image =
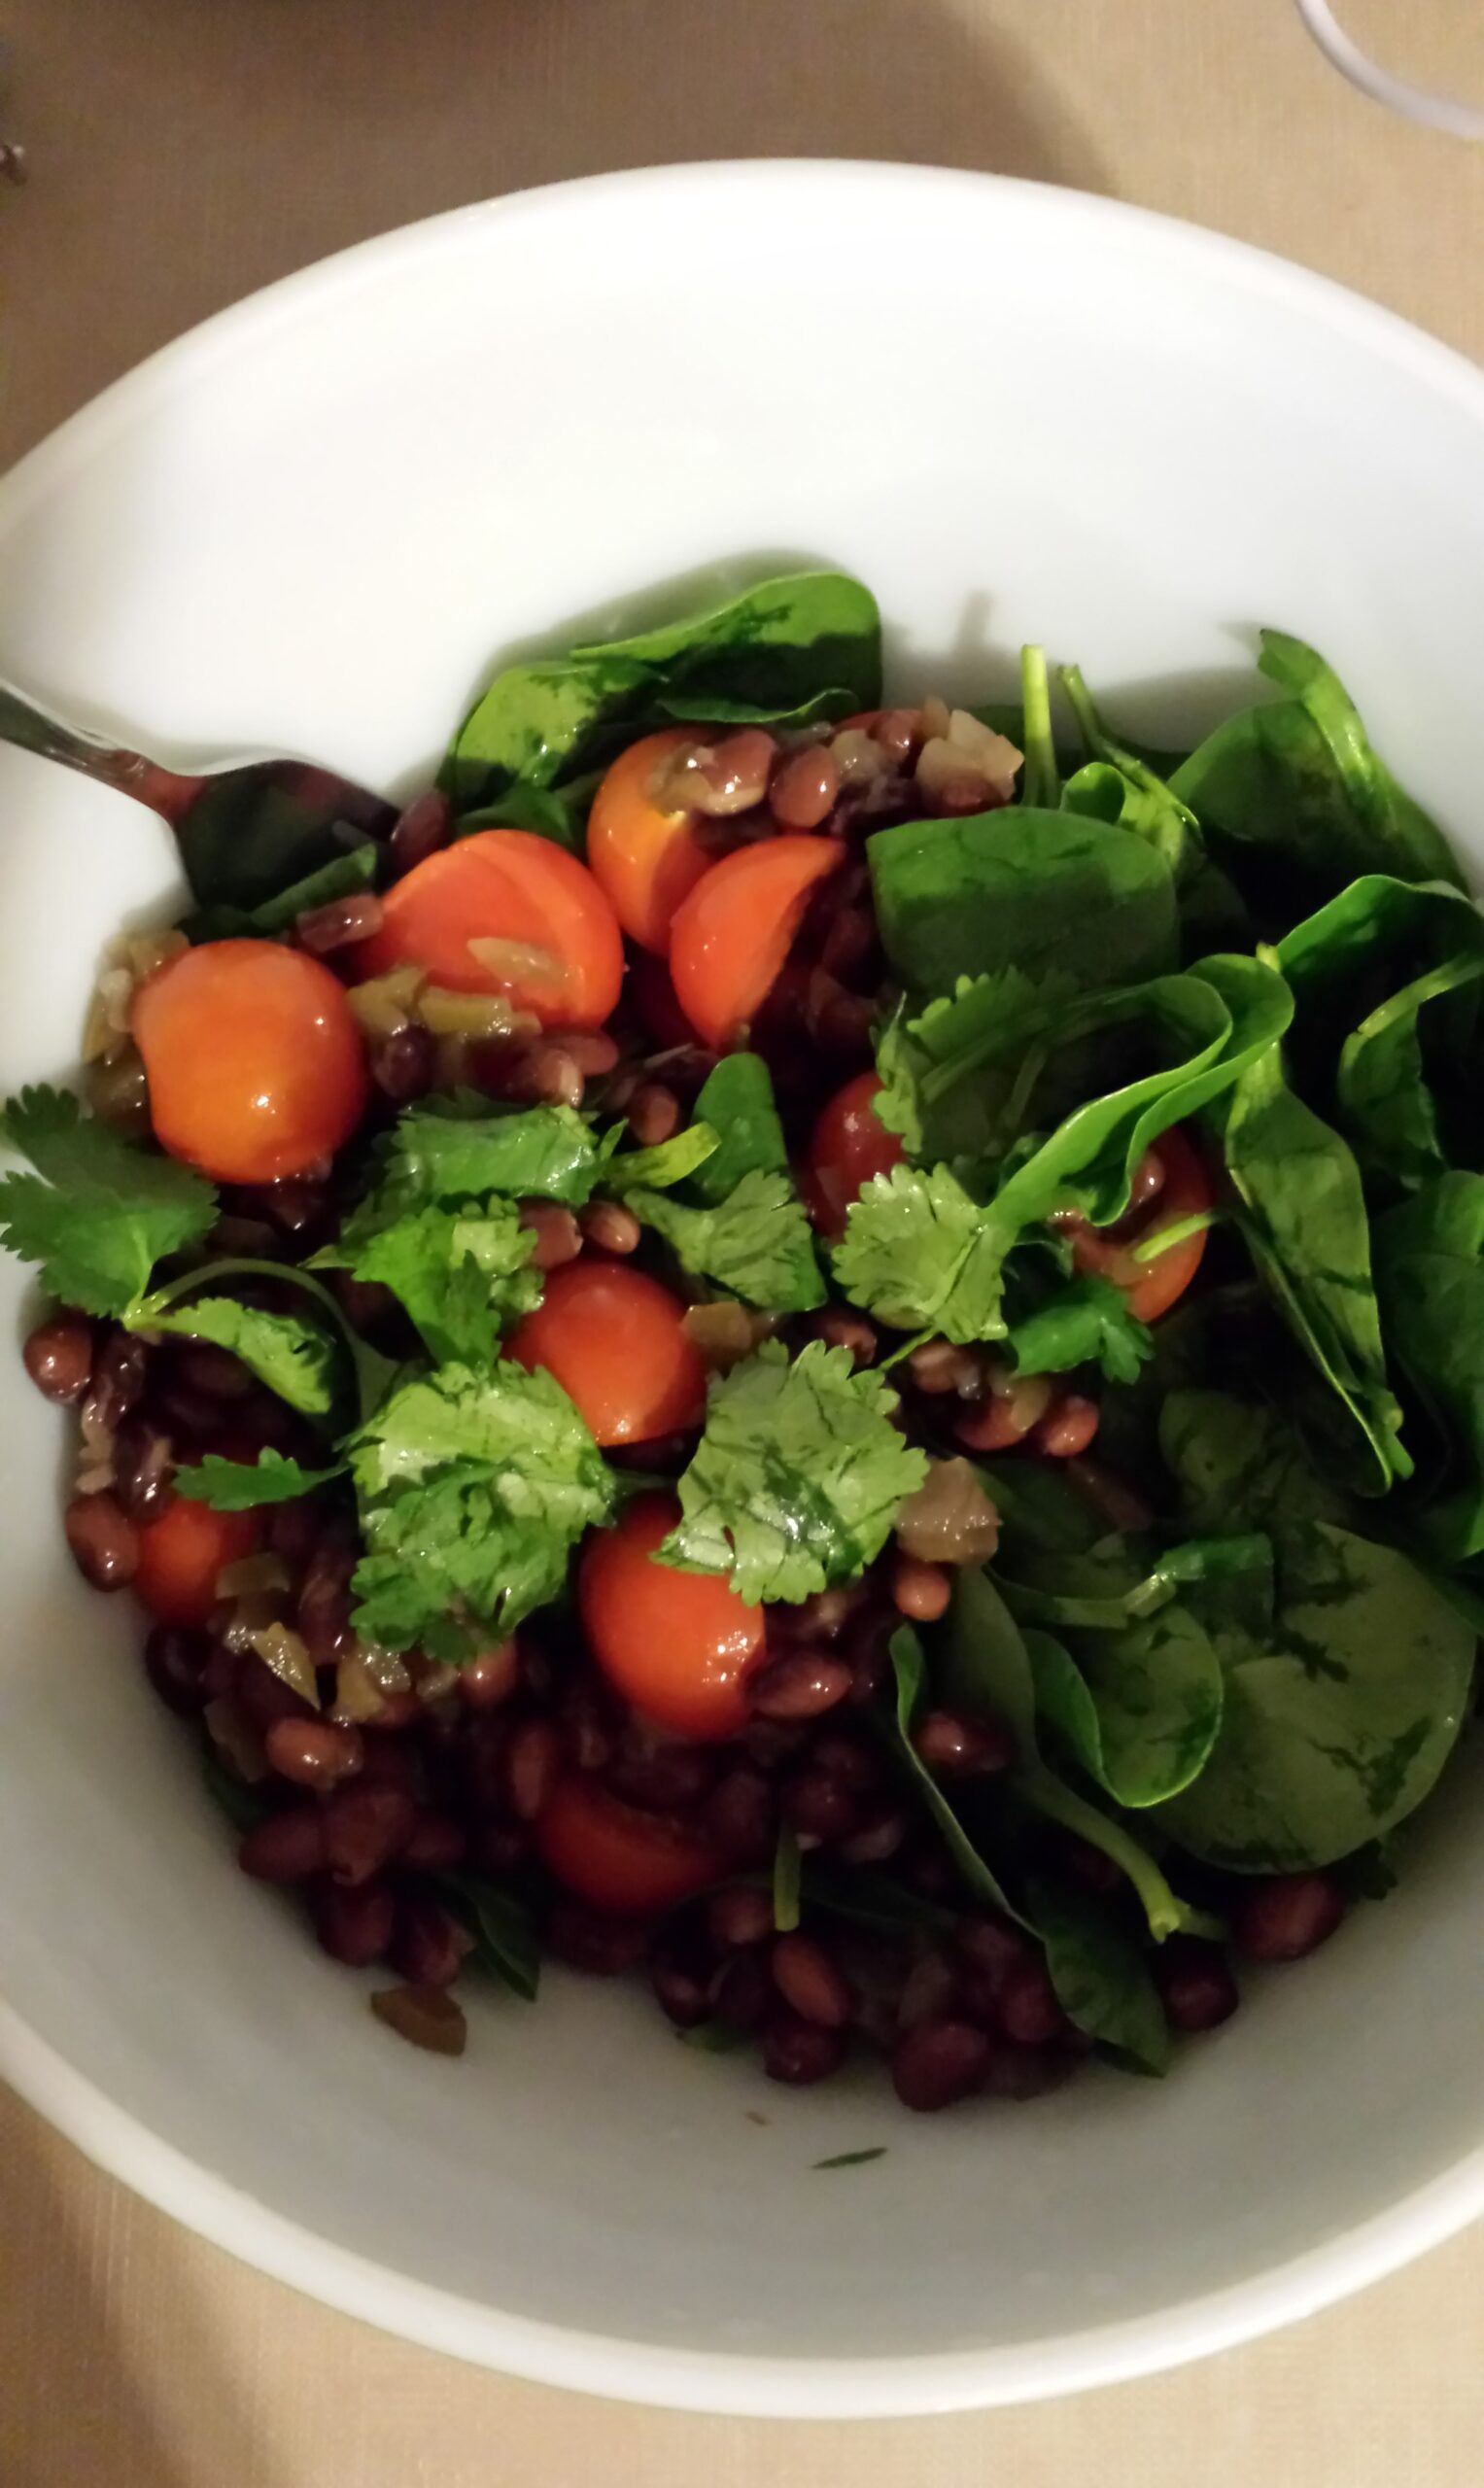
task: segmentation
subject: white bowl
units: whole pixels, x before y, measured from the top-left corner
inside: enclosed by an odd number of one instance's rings
[[[952,173],[756,164],[618,176],[464,212],[360,248],[208,324],[70,423],[0,493],[0,670],[87,714],[195,748],[296,747],[389,789],[417,783],[497,652],[586,614],[632,615],[666,579],[813,556],[854,567],[880,594],[901,688],[996,689],[1022,636],[1078,658],[1125,725],[1170,741],[1247,686],[1252,625],[1269,618],[1317,641],[1338,665],[1401,776],[1475,855],[1483,854],[1484,382],[1433,343],[1318,280],[1216,239],[1093,199]],[[778,2415],[900,2413],[1033,2397],[1151,2369],[1306,2312],[1437,2241],[1483,2206],[1476,1756],[1461,1756],[1416,1835],[1402,1887],[1305,1966],[1260,1983],[1228,2029],[1191,2048],[1162,2086],[1099,2074],[1042,2103],[913,2120],[875,2077],[797,2095],[678,2045],[646,1998],[553,1975],[537,2010],[479,1997],[462,2066],[395,2045],[277,1898],[238,1877],[184,1740],[143,1686],[131,1603],[98,1601],[71,1573],[56,1522],[62,1426],[0,1359],[6,1616],[0,1709],[0,2068],[96,2160],[199,2230],[293,2284],[420,2341],[542,2379],[639,2400]],[[9,753],[2,756],[0,1069],[7,1087],[72,1062],[95,952],[118,921],[174,891],[167,833],[121,799]],[[823,2156],[881,2143],[871,2165],[816,2174]]]

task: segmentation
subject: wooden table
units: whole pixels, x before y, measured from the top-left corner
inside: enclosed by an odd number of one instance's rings
[[[29,186],[0,192],[1,457],[12,458],[107,381],[196,319],[290,268],[401,221],[524,184],[657,159],[770,153],[905,157],[993,169],[1107,191],[1240,234],[1350,282],[1477,356],[1484,352],[1484,152],[1388,120],[1325,67],[1286,0],[11,0],[0,20],[11,47],[0,131],[28,146]],[[0,2097],[0,2488],[683,2488],[701,2474],[717,2488],[953,2488],[989,2477],[1029,2488],[1095,2477],[1121,2488],[1474,2488],[1484,2437],[1484,2230],[1284,2336],[1160,2379],[1038,2408],[930,2422],[787,2428],[621,2409],[501,2380],[390,2341],[246,2271],[122,2194],[16,2103]],[[1484,13],[1450,0],[1343,0],[1348,24],[1393,65],[1484,99]]]

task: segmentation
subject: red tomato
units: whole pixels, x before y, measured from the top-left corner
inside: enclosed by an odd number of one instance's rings
[[[140,1560],[133,1586],[145,1605],[160,1622],[185,1627],[204,1628],[219,1601],[216,1583],[222,1570],[256,1553],[261,1541],[261,1517],[257,1511],[227,1512],[178,1497],[159,1517],[140,1530]]]
[[[342,1146],[362,1117],[368,1094],[362,1041],[342,985],[328,968],[311,955],[272,942],[243,939],[202,944],[172,958],[145,982],[132,1000],[131,1028],[147,1072],[153,1128],[164,1149],[220,1181],[254,1185],[293,1177]]]
[[[722,1878],[730,1861],[693,1829],[625,1805],[590,1777],[572,1775],[558,1782],[535,1825],[536,1848],[551,1874],[571,1892],[598,1909],[624,1915],[646,1915],[671,1909]]]
[[[685,1307],[667,1288],[619,1261],[594,1259],[575,1261],[549,1274],[540,1303],[516,1327],[505,1352],[529,1369],[544,1366],[569,1395],[600,1446],[640,1442],[700,1425],[705,1406],[707,1368],[683,1326]]]
[[[654,798],[653,787],[670,761],[695,740],[693,730],[675,728],[652,734],[636,743],[612,764],[596,792],[589,816],[587,852],[591,869],[605,893],[624,931],[649,951],[665,952],[676,909],[713,861],[698,835],[698,817],[691,810],[663,810]]]
[[[1213,1201],[1212,1184],[1201,1159],[1182,1129],[1174,1126],[1162,1133],[1150,1152],[1161,1167],[1164,1180],[1137,1235],[1118,1237],[1079,1221],[1069,1229],[1074,1261],[1078,1270],[1106,1277],[1126,1294],[1130,1312],[1149,1324],[1170,1309],[1193,1279],[1204,1252],[1208,1232],[1204,1227],[1150,1259],[1137,1259],[1137,1250],[1148,1247],[1164,1231],[1211,1209]]]
[[[615,1527],[591,1536],[579,1571],[578,1603],[586,1639],[600,1669],[616,1690],[644,1717],[687,1740],[720,1741],[741,1733],[748,1714],[742,1682],[765,1649],[765,1625],[760,1607],[748,1607],[724,1577],[679,1572],[656,1561],[656,1550],[680,1517],[679,1505],[669,1494],[654,1494],[633,1503]]]
[[[873,1105],[883,1084],[873,1070],[855,1075],[824,1105],[813,1125],[801,1181],[805,1199],[815,1224],[825,1235],[837,1239],[844,1231],[849,1207],[871,1177],[887,1172],[903,1161],[905,1153],[900,1138],[880,1124]]]
[[[671,972],[681,1012],[707,1044],[720,1050],[742,1039],[782,969],[812,888],[841,865],[845,851],[838,842],[818,836],[787,834],[740,847],[708,870],[674,913],[671,943]]]
[[[617,1004],[623,970],[622,937],[609,902],[587,866],[549,840],[514,829],[493,829],[471,835],[428,857],[387,892],[381,928],[352,953],[357,978],[370,978],[406,964],[420,968],[438,985],[462,991],[505,993],[517,1010],[534,1014],[544,1025],[598,1028]],[[480,961],[469,949],[471,941],[510,944],[508,958]]]

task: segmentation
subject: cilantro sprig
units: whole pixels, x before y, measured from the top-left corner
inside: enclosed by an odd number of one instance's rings
[[[871,1179],[849,1210],[845,1234],[832,1259],[836,1282],[847,1298],[890,1327],[906,1331],[923,1331],[962,1345],[1004,1337],[1007,1327],[1003,1309],[1004,1261],[1018,1232],[979,1204],[947,1165],[923,1171],[903,1165]]]
[[[549,1374],[501,1361],[486,1373],[451,1364],[402,1385],[349,1441],[349,1455],[367,1552],[354,1577],[357,1629],[366,1638],[396,1651],[418,1646],[436,1658],[456,1661],[468,1655],[480,1630],[505,1635],[534,1610],[561,1595],[572,1547],[587,1529],[609,1519],[616,1501],[615,1481],[572,1401]]]
[[[98,1317],[122,1317],[147,1291],[155,1263],[203,1242],[218,1215],[215,1190],[204,1178],[169,1158],[142,1151],[103,1122],[85,1116],[76,1094],[45,1086],[25,1088],[0,1111],[0,1137],[29,1161],[35,1173],[9,1172],[0,1182],[0,1245],[38,1267],[43,1285],[56,1298]]]
[[[681,1570],[728,1574],[743,1600],[799,1603],[835,1582],[853,1578],[880,1553],[903,1502],[924,1481],[926,1455],[905,1441],[891,1422],[898,1399],[878,1372],[855,1370],[848,1351],[811,1341],[792,1363],[782,1343],[769,1340],[751,1357],[711,1382],[704,1436],[678,1486],[682,1517],[660,1550],[661,1560]]]

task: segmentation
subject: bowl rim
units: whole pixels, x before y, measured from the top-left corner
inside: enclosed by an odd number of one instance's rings
[[[1006,2347],[845,2359],[790,2358],[686,2349],[527,2318],[421,2282],[328,2241],[202,2167],[112,2100],[0,1998],[0,2073],[37,2113],[101,2168],[190,2229],[273,2278],[392,2334],[524,2379],[637,2403],[740,2416],[802,2419],[902,2417],[1019,2403],[1143,2376],[1246,2341],[1317,2311],[1397,2269],[1484,2216],[1484,2141],[1455,2164],[1353,2229],[1216,2293],[1088,2331]],[[519,190],[389,229],[297,270],[212,315],[123,374],[22,457],[0,482],[0,530],[15,524],[116,435],[209,370],[330,295],[342,298],[394,266],[439,254],[466,231],[536,224],[621,191],[650,191],[673,215],[695,190],[791,189],[816,196],[859,185],[963,197],[991,190],[1053,225],[1126,232],[1136,245],[1264,300],[1292,306],[1473,414],[1484,435],[1484,373],[1460,353],[1336,282],[1252,245],[1121,200],[992,173],[854,159],[772,158],[637,168]]]

